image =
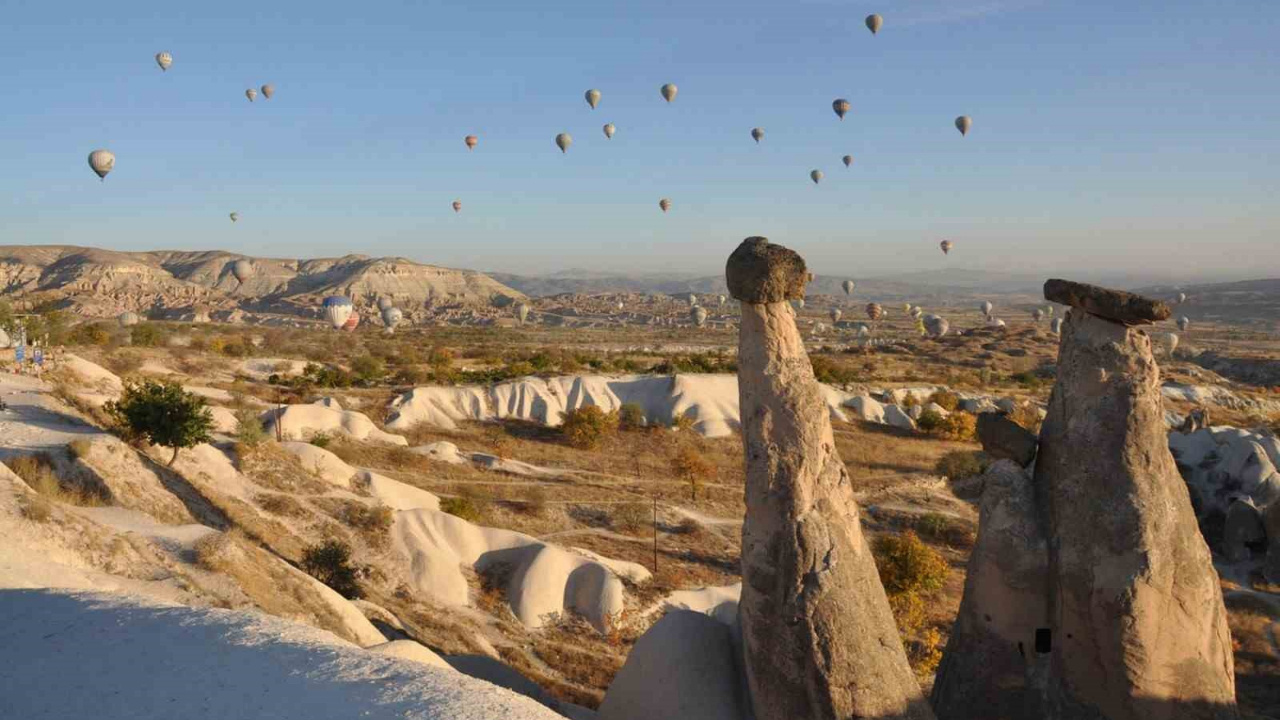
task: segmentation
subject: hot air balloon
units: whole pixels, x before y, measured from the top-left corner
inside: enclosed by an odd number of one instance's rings
[[[389,307],[381,311],[381,315],[383,322],[386,327],[388,332],[393,332],[395,328],[403,318],[403,313],[399,308]]]
[[[856,328],[856,334],[858,338],[866,338],[870,334],[870,330],[868,326],[863,323],[859,323]]]
[[[458,200],[454,200],[452,204],[452,208],[453,208],[455,212],[460,212],[462,207],[462,203]]]
[[[669,103],[673,101],[678,93],[678,89],[676,85],[671,83],[667,83],[660,88],[660,92],[663,98]]]
[[[708,315],[706,309],[700,306],[696,306],[691,309],[691,317],[696,326],[700,327],[704,326]]]
[[[1178,317],[1177,324],[1179,331],[1186,332],[1190,324],[1189,318],[1185,316]]]
[[[525,323],[529,314],[530,308],[528,304],[524,302],[518,302],[515,309],[517,317],[521,324]]]
[[[346,332],[351,332],[356,329],[360,322],[360,316],[358,312],[353,309],[350,315],[340,328]]]
[[[1186,292],[1179,292],[1176,297],[1177,304],[1181,304],[1185,302],[1187,298]]]
[[[883,23],[883,18],[878,14],[871,14],[866,17],[865,22],[866,26],[873,34],[877,34]]]
[[[253,273],[253,266],[248,260],[244,259],[236,260],[232,265],[232,274],[241,283],[245,282]]]
[[[755,141],[757,145],[764,136],[764,132],[763,128],[756,127],[751,130],[751,136]]]
[[[949,254],[950,250],[954,247],[954,243],[949,240],[942,240],[939,245],[944,254],[945,255]]]
[[[113,170],[115,161],[115,155],[106,149],[99,149],[90,153],[88,157],[88,162],[91,168],[98,176],[101,180],[105,180],[106,175]]]
[[[879,320],[883,315],[883,308],[879,304],[872,302],[865,307],[865,311],[868,317],[874,322]]]
[[[274,94],[274,86],[270,84],[264,84],[261,88],[261,92],[265,99],[271,99]]]
[[[803,309],[805,306],[805,298],[800,298],[795,301],[795,305],[797,309]]]
[[[717,297],[717,302],[719,306],[724,306],[727,301],[727,297],[720,293]]]
[[[671,201],[666,198],[662,198],[659,202],[659,206],[663,213],[668,211],[671,206]]]
[[[841,98],[833,101],[832,106],[834,111],[841,120],[843,119],[847,112],[851,109],[851,105],[849,101]]]
[[[606,123],[603,127],[603,132],[607,139],[611,139],[616,132],[616,128],[614,124],[610,123]]]
[[[854,159],[852,155],[846,155],[841,158],[843,163],[846,168],[850,167]]]
[[[971,117],[963,115],[956,118],[954,122],[956,129],[961,132],[962,136],[966,136],[972,125]]]
[[[469,150],[473,149],[478,144],[478,140],[477,136],[473,135],[467,135],[464,139],[464,141]]]
[[[394,302],[392,298],[384,295],[377,300],[377,306],[380,311],[384,312],[394,306]]]
[[[233,223],[238,222],[240,216],[238,212],[229,212],[229,218]]]
[[[156,62],[163,71],[167,71],[172,63],[172,55],[168,52],[160,52],[155,57]]]
[[[903,305],[903,309],[905,314],[910,315],[911,311],[911,307],[910,303],[904,303]]]
[[[561,133],[556,136],[555,141],[556,145],[561,149],[563,153],[567,152],[567,149],[571,146],[573,141],[571,136],[567,133]]]
[[[814,184],[818,184],[824,176],[820,170],[815,169],[810,172],[810,177]]]
[[[252,102],[256,99],[257,95],[257,90],[253,88],[250,88],[245,91],[245,94],[249,101]]]
[[[923,315],[923,311],[921,307],[917,306],[913,306],[909,313],[913,318],[918,319]]]
[[[131,311],[122,312],[118,317],[118,322],[121,327],[128,327],[136,325],[140,322],[140,318],[138,314]]]
[[[848,279],[842,282],[842,288],[846,295],[851,295],[855,288],[855,282]]]
[[[1033,321],[1038,323],[1044,316],[1043,309],[1037,308],[1032,311],[1032,315]]]
[[[980,306],[982,313],[987,316],[991,315],[993,308],[993,304],[989,301],[983,301]]]
[[[842,316],[842,311],[838,308],[832,307],[829,312],[829,316],[833,324],[838,323]]]
[[[949,330],[949,324],[947,320],[937,315],[930,314],[925,316],[921,319],[928,335],[935,338],[939,338],[945,336]]]
[[[694,306],[697,305],[697,297],[694,293],[690,293],[685,296],[685,300],[689,303],[690,306]]]
[[[599,90],[595,89],[590,89],[584,93],[584,97],[586,101],[592,109],[596,108],[601,98],[601,94]]]
[[[322,302],[322,309],[326,318],[334,329],[342,328],[353,314],[354,306],[349,298],[342,296],[328,296]]]
[[[1056,335],[1060,335],[1063,322],[1061,318],[1054,318],[1050,324],[1050,331]]]

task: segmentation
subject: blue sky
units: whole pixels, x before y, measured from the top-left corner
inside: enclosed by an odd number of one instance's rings
[[[818,272],[856,276],[948,267],[1062,274],[1106,269],[1175,279],[1280,276],[1280,2],[996,0],[760,1],[530,2],[60,2],[10,0],[0,32],[0,243],[68,243],[124,249],[224,249],[286,258],[359,253],[403,256],[450,266],[532,273],[575,267],[630,272],[716,272],[741,238],[759,233],[800,250]],[[84,158],[100,146],[117,154],[117,169],[100,184]],[[249,104],[242,91],[270,82],[276,98]],[[862,25],[869,11],[883,14],[886,25],[874,38]],[[958,114],[972,115],[975,128],[963,139],[951,125]],[[657,89],[667,81],[680,85],[677,101],[664,104]],[[173,69],[162,74],[152,59],[162,49],[174,54]],[[568,154],[558,152],[552,138],[565,130],[576,138]],[[836,96],[854,105],[843,123],[830,110]],[[604,94],[594,112],[581,97],[592,86]],[[944,236],[958,245],[947,259],[936,248]],[[748,136],[754,125],[767,130],[759,147]],[[600,132],[605,121],[619,127],[612,141]],[[814,167],[826,173],[819,187],[807,179]],[[481,139],[473,153],[462,142],[471,132]],[[666,216],[656,206],[663,196],[675,204]]]

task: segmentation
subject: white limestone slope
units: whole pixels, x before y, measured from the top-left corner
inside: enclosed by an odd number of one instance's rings
[[[268,433],[274,435],[280,426],[282,437],[307,439],[321,433],[332,434],[342,434],[358,440],[367,440],[398,445],[408,445],[404,437],[382,431],[364,414],[332,407],[322,404],[296,404],[286,406],[282,411],[274,408],[263,413],[260,417]]]
[[[679,374],[672,376],[638,375],[615,377],[599,375],[565,376],[545,379],[530,377],[485,387],[472,386],[460,387],[432,386],[415,388],[391,402],[392,415],[385,427],[393,431],[405,431],[422,422],[451,430],[461,421],[476,420],[518,419],[553,426],[559,425],[565,412],[591,404],[610,412],[626,404],[639,405],[648,423],[670,425],[679,417],[689,417],[695,431],[707,437],[720,437],[736,433],[739,427],[737,376],[726,374]],[[845,407],[861,397],[825,386],[824,393],[833,419],[846,420]],[[861,404],[855,410],[860,417],[866,415]]]
[[[0,620],[4,641],[0,645],[0,684],[4,716],[32,720],[93,717],[99,720],[222,720],[226,718],[263,718],[465,720],[562,720],[560,716],[533,700],[457,672],[403,657],[399,648],[360,649],[323,631],[255,613],[165,605],[133,596],[42,590],[0,590]]]
[[[606,630],[611,617],[624,608],[624,587],[617,574],[604,562],[542,542],[530,536],[508,530],[480,527],[446,513],[425,509],[397,512],[392,532],[394,548],[409,562],[408,582],[413,589],[446,605],[461,607],[470,604],[469,589],[464,567],[482,572],[498,563],[507,564],[506,596],[516,617],[527,626],[537,628],[570,611],[580,614],[599,630]]]

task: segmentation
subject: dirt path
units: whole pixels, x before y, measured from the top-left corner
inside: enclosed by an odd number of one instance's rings
[[[86,439],[103,434],[100,430],[79,419],[62,403],[51,395],[51,385],[28,376],[0,375],[0,400],[8,407],[0,412],[0,453],[44,451],[64,447],[74,440]]]

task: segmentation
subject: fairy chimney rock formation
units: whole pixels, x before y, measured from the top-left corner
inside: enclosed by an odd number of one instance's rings
[[[862,533],[848,474],[836,451],[827,411],[787,300],[802,297],[809,276],[801,256],[762,238],[749,238],[728,258],[726,277],[730,291],[742,303],[739,360],[739,392],[746,461],[746,514],[743,526],[741,620],[745,671],[756,720],[875,718],[879,720],[933,718],[910,668],[868,544]]]
[[[1045,298],[1074,306],[1062,327],[1057,376],[1042,429],[1034,476],[1039,507],[1045,516],[1049,548],[1051,643],[1045,717],[1120,720],[1198,720],[1236,717],[1232,649],[1219,580],[1194,516],[1188,492],[1168,448],[1159,379],[1149,336],[1132,326],[1168,317],[1167,305],[1133,295],[1053,279],[1045,285]]]

